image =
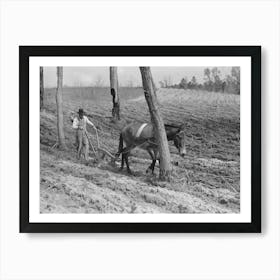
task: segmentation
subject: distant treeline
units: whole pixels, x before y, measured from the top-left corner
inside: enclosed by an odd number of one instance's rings
[[[222,79],[220,71],[217,67],[211,68],[213,69],[208,68],[204,69],[204,83],[198,83],[196,78],[194,75],[189,82],[187,76],[181,79],[180,83],[176,84],[172,83],[170,78],[166,78],[159,82],[161,88],[167,88],[191,89],[200,90],[204,90],[213,92],[224,92],[236,94],[240,94],[240,67],[232,67],[231,74]]]

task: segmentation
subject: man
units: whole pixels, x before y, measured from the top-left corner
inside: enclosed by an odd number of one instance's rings
[[[79,109],[78,114],[78,116],[74,118],[73,123],[73,128],[76,129],[76,141],[78,158],[80,159],[83,146],[84,148],[84,154],[86,162],[88,160],[89,148],[89,141],[87,135],[87,130],[86,128],[87,124],[88,124],[93,127],[93,128],[97,133],[97,130],[93,123],[84,115],[84,113],[83,109]]]

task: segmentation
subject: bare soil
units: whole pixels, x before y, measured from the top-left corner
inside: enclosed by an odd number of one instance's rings
[[[77,159],[74,145],[75,141],[75,134],[71,127],[70,116],[81,107],[85,110],[90,119],[97,125],[101,144],[113,153],[117,151],[118,145],[119,129],[111,120],[111,98],[109,89],[77,88],[65,88],[63,93],[64,105],[64,119],[67,148],[66,152],[51,147],[57,142],[56,122],[55,89],[47,89],[46,93],[45,108],[41,113],[40,136],[41,147],[40,206],[41,213],[238,213],[240,209],[240,110],[240,103],[238,95],[171,89],[160,89],[157,93],[165,123],[179,125],[183,123],[187,124],[186,134],[187,140],[186,146],[187,154],[185,158],[180,157],[174,145],[170,142],[170,148],[173,165],[172,177],[170,182],[163,182],[158,180],[158,166],[155,170],[155,175],[146,175],[146,170],[151,161],[147,152],[140,149],[133,150],[129,161],[134,175],[129,175],[124,171],[120,171],[118,162],[113,164],[107,156],[95,158],[92,153],[90,163]],[[121,115],[124,122],[134,121],[145,122],[149,121],[149,113],[142,89],[120,89],[121,107]],[[92,142],[96,145],[95,137],[91,136]],[[90,134],[94,136],[93,131],[89,130]]]

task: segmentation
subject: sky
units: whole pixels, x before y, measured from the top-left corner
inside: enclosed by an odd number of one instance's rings
[[[109,67],[63,67],[63,82],[64,86],[94,86],[99,81],[104,86],[109,86]],[[167,78],[167,79],[171,80],[172,84],[179,83],[182,78],[187,77],[188,82],[194,75],[199,83],[204,82],[204,69],[209,66],[204,67],[151,67],[152,76],[157,86],[159,86],[159,81]],[[134,86],[142,86],[141,76],[139,67],[118,67],[118,78],[120,86],[127,86],[131,84]],[[56,67],[44,67],[44,87],[56,87]],[[231,67],[218,67],[221,73],[221,78],[224,78],[228,73],[230,75]]]

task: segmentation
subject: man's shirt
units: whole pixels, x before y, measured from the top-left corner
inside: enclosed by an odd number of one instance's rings
[[[88,124],[94,127],[93,123],[85,116],[84,115],[82,119],[78,118],[80,117],[75,117],[73,121],[73,128],[75,129],[79,129],[87,131],[86,130],[86,125]]]

